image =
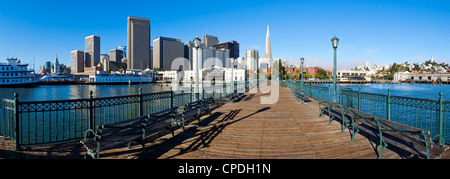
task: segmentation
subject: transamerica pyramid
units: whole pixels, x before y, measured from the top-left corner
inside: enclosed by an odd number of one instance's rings
[[[270,37],[269,28],[269,24],[267,27],[266,42],[265,47],[265,51],[264,58],[271,59],[272,59],[271,46]]]

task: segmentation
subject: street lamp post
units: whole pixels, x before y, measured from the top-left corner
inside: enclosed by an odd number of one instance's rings
[[[193,60],[193,64],[195,73],[195,87],[194,92],[196,96],[198,102],[199,98],[199,66],[198,51],[200,44],[201,40],[197,37],[193,40],[194,42],[194,46],[196,50],[194,62]]]
[[[300,59],[301,63],[301,92],[303,95],[303,86],[304,88],[303,84],[304,86],[303,77],[303,68],[304,58],[303,57]]]
[[[334,48],[334,53],[333,70],[333,102],[337,103],[337,83],[336,85],[337,77],[337,58],[336,51],[338,46],[339,40],[335,35],[331,40],[333,48]]]

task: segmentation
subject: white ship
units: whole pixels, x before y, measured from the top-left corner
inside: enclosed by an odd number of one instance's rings
[[[110,74],[106,73],[100,73],[90,74],[89,77],[89,82],[92,83],[114,84],[127,83],[148,83],[153,82],[157,79],[158,73],[155,71],[147,69],[148,70],[143,71],[137,70],[127,70],[126,73],[114,73]]]
[[[28,85],[37,83],[39,81],[35,78],[35,74],[32,70],[28,70],[28,64],[20,64],[20,60],[17,60],[17,58],[8,58],[6,63],[0,63],[0,87],[3,86],[13,86]]]
[[[39,79],[43,82],[70,82],[75,81],[74,79],[67,76],[60,74],[56,74],[54,73],[50,75],[45,75]]]

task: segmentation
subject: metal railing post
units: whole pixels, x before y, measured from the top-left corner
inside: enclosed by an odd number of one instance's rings
[[[359,87],[358,96],[358,110],[361,111],[361,87]]]
[[[175,107],[174,106],[174,93],[172,89],[172,87],[170,87],[171,97],[171,108]]]
[[[387,109],[387,118],[390,122],[391,120],[391,90],[389,87],[388,91],[387,100],[386,99],[387,105],[386,103]]]
[[[331,100],[332,98],[331,97],[331,86],[329,83],[328,88],[328,100],[332,101]]]
[[[439,143],[443,148],[445,144],[444,131],[444,127],[443,110],[443,94],[441,91],[439,94],[439,112]]]
[[[94,130],[95,130],[94,127],[95,129],[94,122],[94,109],[93,96],[93,92],[91,89],[89,92],[89,129]]]
[[[20,138],[21,138],[20,133],[20,127],[19,110],[19,98],[18,100],[19,95],[20,94],[16,93],[14,95],[15,99],[14,100],[14,108],[15,132],[15,145],[14,150],[18,150],[20,149],[20,145],[21,141]]]
[[[139,116],[145,115],[143,113],[143,101],[142,88],[139,88]]]

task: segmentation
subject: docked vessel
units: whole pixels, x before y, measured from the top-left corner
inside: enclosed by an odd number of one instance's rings
[[[125,73],[114,73],[110,74],[106,73],[100,73],[90,74],[89,77],[89,83],[94,83],[113,84],[140,83],[147,83],[154,82],[157,78],[158,73],[156,71],[156,73],[152,70],[141,71],[131,70],[127,70],[127,72]]]
[[[16,58],[8,58],[6,63],[0,63],[0,87],[8,86],[12,86],[31,85],[37,83],[38,81],[35,77],[34,71],[28,69],[28,64],[22,64],[19,62],[21,61]]]

